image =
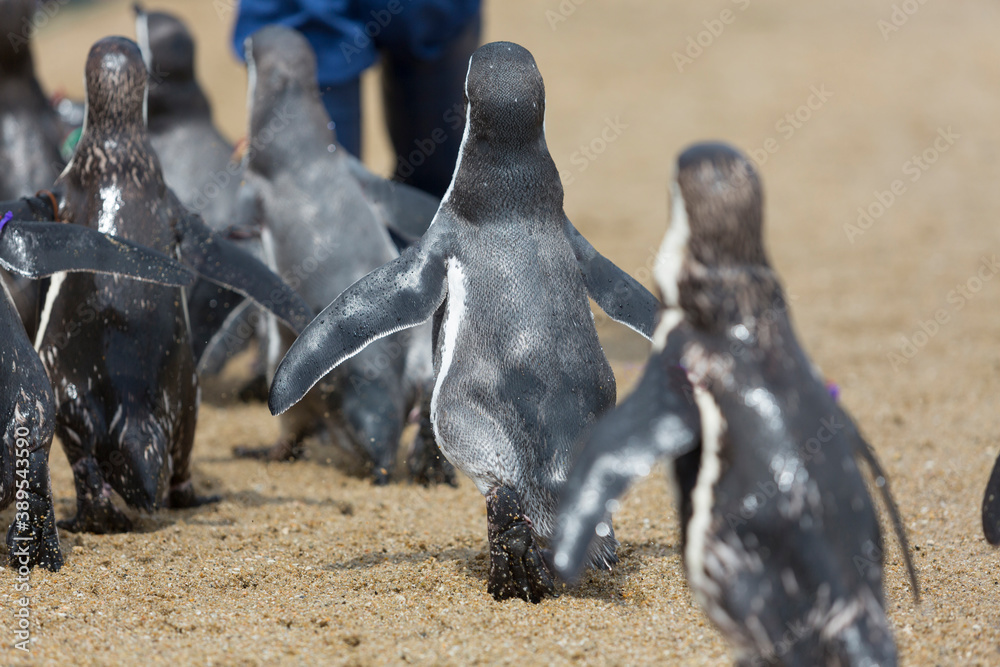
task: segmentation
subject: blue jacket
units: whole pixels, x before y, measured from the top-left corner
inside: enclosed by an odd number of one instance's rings
[[[279,23],[300,31],[309,41],[316,53],[318,69],[318,80],[321,85],[337,85],[358,77],[363,70],[375,63],[378,51],[386,50],[398,57],[434,61],[480,11],[481,0],[240,0],[239,12],[234,30],[233,45],[241,60],[244,55],[243,42],[247,37],[268,24]]]

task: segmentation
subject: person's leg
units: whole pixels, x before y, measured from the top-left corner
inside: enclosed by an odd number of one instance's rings
[[[437,60],[429,61],[397,57],[388,52],[382,52],[382,89],[389,135],[398,156],[393,179],[419,188],[440,198],[450,184],[464,128],[464,86],[469,59],[479,44],[481,19],[478,14]]]
[[[360,77],[346,83],[332,86],[320,86],[324,105],[333,123],[337,141],[353,155],[360,158],[361,152],[361,121],[360,94]]]

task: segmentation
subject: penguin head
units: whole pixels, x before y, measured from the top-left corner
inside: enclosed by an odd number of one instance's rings
[[[150,72],[167,81],[194,80],[195,41],[182,21],[170,14],[162,12],[146,12],[138,3],[133,6],[136,14],[136,28],[137,40],[145,62]]]
[[[531,52],[518,45],[508,42],[493,42],[480,47],[470,59],[465,88],[468,110],[469,133],[472,138],[492,144],[520,145],[537,140],[542,133],[545,115],[545,94],[543,81]]]
[[[302,92],[317,98],[319,94],[316,76],[317,68],[315,55],[309,43],[299,32],[282,25],[268,25],[246,39],[244,46],[250,84],[249,89],[251,110],[268,107],[273,100],[286,94]]]
[[[545,110],[544,85],[533,56],[521,46],[507,42],[494,42],[481,47],[470,57],[465,86],[466,124],[452,182],[442,200],[462,218],[476,223],[509,216],[515,208],[530,219],[562,226],[565,217],[563,210],[563,190],[558,172],[546,145],[544,132]]]
[[[244,156],[247,166],[264,174],[280,165],[299,165],[307,154],[314,158],[321,155],[327,160],[331,154],[329,147],[336,142],[333,126],[321,99],[317,79],[316,57],[311,46],[302,34],[283,25],[268,25],[243,41],[248,75],[248,139],[253,146]],[[333,159],[338,159],[345,153],[334,148]],[[272,140],[280,134],[281,141]]]
[[[110,126],[121,127],[136,123],[143,127],[144,121],[147,71],[137,44],[130,39],[112,36],[104,38],[94,44],[88,55],[85,68],[85,79],[87,100],[87,115],[86,128]]]
[[[699,143],[688,148],[678,157],[675,180],[672,185],[671,223],[657,259],[656,276],[664,304],[669,308],[681,308],[698,320],[752,316],[752,311],[760,305],[754,302],[756,286],[769,291],[776,283],[762,242],[762,190],[760,180],[751,162],[739,151],[723,143]]]
[[[6,75],[23,74],[33,70],[30,43],[30,38],[33,31],[31,21],[38,7],[37,0],[0,0],[0,33],[3,37],[0,41],[0,73]]]
[[[181,117],[192,118],[211,118],[211,106],[195,79],[195,45],[192,36],[183,22],[172,14],[161,12],[146,12],[137,2],[135,6],[137,42],[149,73],[148,91],[147,95],[149,128],[155,133],[164,131]]]

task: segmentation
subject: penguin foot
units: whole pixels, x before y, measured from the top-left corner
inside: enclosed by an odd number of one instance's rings
[[[488,584],[488,592],[498,601],[517,597],[536,604],[546,596],[555,597],[555,581],[532,532],[530,521],[524,514],[518,494],[512,488],[500,486],[491,490],[487,496],[488,526],[490,549],[490,566]]]
[[[54,519],[54,509],[51,502],[36,498],[31,498],[27,521],[18,520],[17,514],[7,534],[6,541],[9,551],[9,566],[15,569],[41,567],[56,572],[62,567],[63,561]],[[36,503],[42,503],[46,508],[41,512],[36,512]]]
[[[238,400],[244,403],[252,403],[256,402],[263,403],[267,403],[269,392],[269,386],[266,378],[262,374],[256,376],[250,380],[240,388],[237,394]]]
[[[457,475],[454,467],[443,455],[436,441],[429,418],[425,417],[420,421],[420,429],[413,441],[407,463],[413,481],[426,487],[433,485],[447,484],[452,487],[458,487]]]
[[[372,483],[376,486],[387,486],[391,481],[391,470],[383,466],[373,466],[370,472]]]
[[[7,544],[9,551],[9,566],[14,569],[42,567],[53,572],[59,571],[64,563],[59,544],[58,535],[53,531],[50,535],[43,534],[34,526],[19,527],[19,523],[15,521],[11,526],[7,536]]]
[[[305,449],[301,442],[296,442],[289,440],[282,440],[272,446],[261,448],[237,447],[233,448],[233,455],[237,458],[246,458],[272,462],[294,461],[303,457]]]
[[[220,495],[204,496],[196,496],[192,482],[188,480],[171,488],[168,497],[167,506],[172,509],[178,509],[193,508],[215,503],[220,502],[222,498]]]
[[[85,532],[97,534],[110,534],[130,532],[132,528],[132,524],[129,518],[113,505],[110,499],[110,487],[108,497],[91,502],[78,499],[77,515],[71,519],[58,521],[58,528],[74,533]]]
[[[112,487],[104,480],[96,460],[90,456],[79,460],[72,465],[77,498],[77,515],[71,519],[57,522],[59,528],[72,532],[88,532],[98,534],[107,534],[129,532],[133,529],[131,522],[112,502]]]
[[[17,570],[24,568],[43,567],[54,572],[59,570],[63,564],[55,521],[55,515],[49,482],[48,447],[30,452],[27,487],[18,486],[17,497],[19,508],[7,533],[6,542],[9,550],[8,557],[9,566]]]

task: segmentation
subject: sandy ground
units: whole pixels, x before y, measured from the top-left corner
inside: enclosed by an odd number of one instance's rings
[[[984,483],[998,449],[1000,283],[989,264],[1000,244],[995,212],[1000,209],[1000,50],[996,38],[1000,9],[988,0],[908,2],[898,30],[882,34],[894,15],[890,0],[842,0],[838,3],[648,0],[487,0],[486,38],[515,40],[533,51],[548,86],[548,144],[566,182],[567,213],[599,249],[648,285],[652,254],[666,227],[667,187],[676,153],[692,140],[721,137],[749,151],[771,148],[764,165],[769,250],[788,287],[800,336],[876,448],[891,477],[911,540],[925,598],[915,607],[903,575],[898,546],[887,552],[887,603],[904,665],[1000,665],[998,557],[981,536],[979,510]],[[61,535],[66,564],[62,572],[31,574],[31,653],[13,651],[12,616],[3,613],[0,663],[422,664],[726,664],[726,644],[693,602],[683,577],[672,494],[663,475],[655,475],[631,491],[616,521],[623,561],[615,573],[591,575],[581,588],[535,606],[517,601],[497,604],[486,594],[485,505],[467,479],[458,488],[376,487],[326,466],[320,449],[307,462],[268,466],[232,460],[231,446],[269,444],[278,428],[263,406],[204,405],[195,448],[194,473],[198,490],[223,494],[224,502],[205,509],[135,517],[142,530],[123,536]],[[37,59],[44,85],[79,95],[85,50],[105,33],[133,34],[127,3],[115,1],[61,11],[38,35]],[[167,2],[198,27],[201,75],[223,129],[234,138],[243,133],[245,76],[227,51],[233,0]],[[628,332],[601,322],[601,333],[626,395],[649,348]],[[74,511],[72,479],[58,444],[52,455],[57,514],[64,518]],[[366,161],[384,174],[394,161],[372,111],[366,130]],[[680,72],[673,56],[706,29],[705,20],[719,33]],[[0,572],[0,608],[12,610],[14,577]],[[861,234],[848,234],[861,206],[878,214]],[[894,202],[879,211],[877,195],[898,181]],[[597,141],[610,122],[618,127],[609,143]],[[926,170],[906,163],[927,150]],[[594,141],[592,161],[580,150]]]

